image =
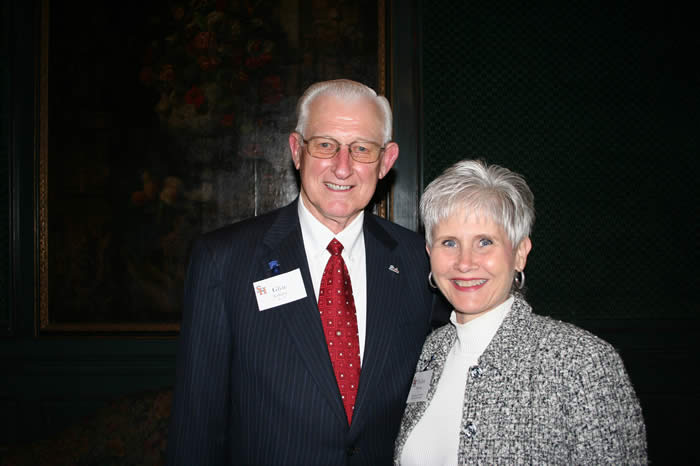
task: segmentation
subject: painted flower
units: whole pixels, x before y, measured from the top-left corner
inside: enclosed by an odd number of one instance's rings
[[[205,31],[197,33],[193,41],[194,48],[199,49],[208,49],[209,47],[214,45],[215,39],[215,34],[210,31]]]
[[[263,41],[258,39],[249,41],[247,48],[248,56],[245,63],[248,68],[253,69],[259,68],[270,62],[272,58],[271,52],[273,48],[272,42],[267,40]]]
[[[272,75],[264,78],[260,90],[261,101],[266,104],[275,104],[282,100],[283,96],[282,91],[282,81],[280,75]]]
[[[227,127],[232,127],[234,122],[234,115],[233,113],[229,113],[223,115],[220,121],[222,126]]]
[[[231,34],[232,38],[236,39],[240,38],[240,37],[242,33],[242,29],[240,20],[236,19],[231,24]]]
[[[162,81],[172,81],[175,79],[175,75],[174,68],[172,64],[166,64],[162,65],[161,70],[159,75],[159,79]]]
[[[183,183],[181,179],[177,177],[171,176],[167,176],[163,182],[163,188],[161,191],[159,196],[160,200],[169,205],[174,204],[178,197],[178,196],[182,189]]]
[[[185,14],[185,11],[183,7],[179,6],[178,7],[174,7],[172,10],[173,18],[178,21],[182,20]]]
[[[141,70],[139,74],[139,79],[142,83],[147,85],[151,83],[153,78],[153,72],[152,67],[148,66],[144,66]]]
[[[136,205],[142,205],[146,202],[154,199],[158,188],[157,182],[152,177],[149,171],[144,171],[141,176],[143,184],[143,190],[132,192],[131,199],[132,203]]]
[[[159,100],[155,107],[156,112],[162,114],[166,114],[171,109],[174,98],[174,91],[169,92],[171,93],[162,92]]]
[[[215,11],[210,13],[207,15],[207,23],[210,28],[214,27],[214,26],[222,20],[225,16],[223,12],[219,11]]]
[[[185,102],[188,104],[194,105],[194,107],[198,109],[205,101],[205,97],[201,89],[193,85],[191,89],[185,94]]]
[[[197,60],[201,70],[205,71],[214,70],[222,61],[217,57],[201,56],[197,58]]]
[[[196,133],[235,129],[242,124],[248,109],[234,115],[236,106],[257,94],[257,102],[266,106],[264,112],[283,99],[284,83],[277,67],[276,55],[279,51],[275,40],[280,36],[279,28],[268,20],[273,12],[267,10],[264,2],[246,2],[223,0],[190,0],[185,2],[176,2],[167,10],[168,20],[153,17],[154,24],[164,27],[159,36],[146,45],[138,77],[139,81],[160,94],[160,99],[153,107],[164,125],[173,130],[185,129]],[[137,194],[134,201],[141,201],[142,194]]]

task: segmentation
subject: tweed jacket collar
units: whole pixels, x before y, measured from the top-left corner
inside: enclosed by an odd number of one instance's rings
[[[453,323],[449,323],[435,331],[427,338],[417,365],[416,372],[433,370],[426,401],[407,404],[398,437],[395,443],[395,464],[399,464],[401,454],[403,446],[414,427],[422,417],[430,403],[434,395],[449,353],[456,340],[457,333]],[[524,334],[530,333],[523,331],[529,324],[532,313],[532,309],[522,296],[516,294],[510,311],[491,341],[480,357],[477,365],[468,370],[472,370],[477,367],[484,372],[488,371],[496,383],[508,373],[512,365],[517,365],[519,357],[514,348],[523,347],[512,343],[522,339]]]

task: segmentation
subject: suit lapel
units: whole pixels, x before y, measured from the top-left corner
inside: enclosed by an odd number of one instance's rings
[[[367,307],[365,344],[360,382],[351,431],[358,432],[366,421],[366,410],[362,409],[370,394],[381,391],[383,368],[387,364],[393,339],[397,331],[396,310],[395,298],[401,294],[401,281],[398,274],[390,270],[391,265],[401,270],[400,258],[396,253],[397,242],[381,228],[371,214],[365,214],[364,234],[367,281]]]
[[[329,355],[310,274],[297,213],[297,203],[295,202],[281,210],[278,217],[264,236],[259,259],[267,270],[269,261],[277,260],[280,265],[280,274],[300,269],[307,295],[306,298],[285,305],[285,309],[279,312],[281,320],[287,327],[299,354],[307,366],[311,377],[326,396],[338,418],[343,422],[347,422]]]

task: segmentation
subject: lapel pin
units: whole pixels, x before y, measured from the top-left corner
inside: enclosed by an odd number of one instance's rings
[[[395,265],[391,265],[387,268],[391,271],[397,274],[399,274],[399,270],[398,267],[394,266]]]
[[[269,269],[272,275],[277,275],[280,273],[280,269],[279,264],[277,260],[272,260],[268,263]]]

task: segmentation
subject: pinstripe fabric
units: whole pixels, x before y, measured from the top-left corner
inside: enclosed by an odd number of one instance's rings
[[[367,263],[367,329],[365,353],[352,426],[348,426],[326,346],[301,237],[295,202],[274,212],[209,233],[197,241],[192,253],[185,291],[185,310],[179,344],[177,381],[168,444],[168,465],[223,465],[230,464],[301,465],[390,464],[409,385],[429,325],[433,296],[427,285],[428,262],[421,236],[367,213],[364,228]],[[259,313],[251,283],[268,277],[267,262],[276,258],[283,273],[300,268],[307,292],[307,298]],[[388,269],[390,265],[400,270],[398,274]]]

